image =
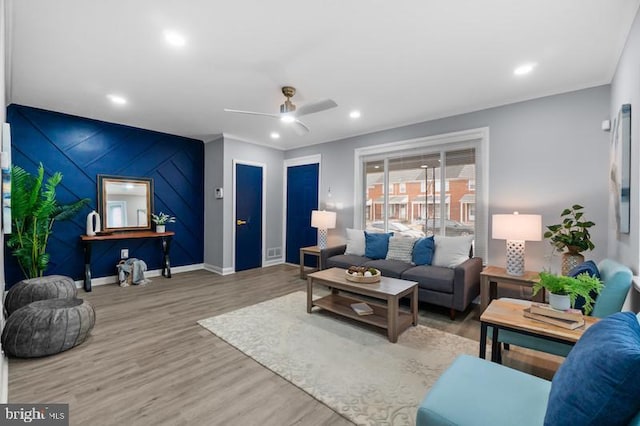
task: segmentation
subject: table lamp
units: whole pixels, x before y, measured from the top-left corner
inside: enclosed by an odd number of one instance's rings
[[[525,272],[525,241],[540,241],[542,232],[541,215],[521,214],[515,212],[512,214],[494,214],[492,217],[492,239],[505,239],[507,252],[506,258],[507,262],[506,269],[507,274],[517,276],[522,276]]]
[[[318,229],[318,246],[321,250],[327,247],[327,230],[335,228],[336,224],[336,212],[321,210],[323,211],[313,210],[311,218],[311,226]]]

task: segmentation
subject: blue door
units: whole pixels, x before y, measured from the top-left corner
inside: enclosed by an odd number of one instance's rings
[[[239,271],[262,267],[262,227],[263,171],[262,167],[242,164],[235,164],[236,184],[235,202],[236,206],[236,218],[235,229],[236,233],[235,250],[235,271]]]
[[[317,245],[317,230],[311,227],[311,211],[318,209],[319,163],[306,165],[287,167],[286,231],[286,262],[295,264],[299,263],[299,248]],[[315,259],[308,256],[308,266],[316,266]]]

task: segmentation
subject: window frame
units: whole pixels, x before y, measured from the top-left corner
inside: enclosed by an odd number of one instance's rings
[[[398,141],[354,149],[354,215],[353,220],[354,228],[364,229],[366,209],[364,197],[366,193],[366,181],[364,173],[364,162],[369,161],[381,160],[385,162],[385,174],[384,185],[388,185],[388,159],[401,156],[433,154],[439,152],[444,159],[445,151],[453,151],[459,149],[474,148],[476,155],[475,165],[476,169],[476,195],[475,255],[482,257],[485,264],[488,254],[488,235],[489,153],[489,127],[473,129]],[[446,197],[445,184],[441,181],[441,194]],[[385,214],[384,220],[386,228],[388,220]],[[385,194],[385,203],[388,203],[388,194]]]

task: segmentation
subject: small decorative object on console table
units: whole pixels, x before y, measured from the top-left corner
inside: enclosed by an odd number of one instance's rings
[[[576,204],[570,208],[564,209],[561,214],[563,221],[561,224],[547,226],[548,231],[544,232],[544,238],[549,239],[551,244],[560,252],[564,252],[562,259],[562,274],[566,275],[575,267],[584,262],[584,257],[580,252],[588,250],[593,250],[595,247],[590,238],[590,234],[588,228],[595,226],[595,222],[584,220],[582,210],[583,206]],[[567,251],[564,253],[565,247]]]
[[[100,217],[98,213],[94,210],[87,215],[86,228],[86,236],[95,236],[96,234],[101,232],[101,226]]]
[[[592,277],[585,273],[581,274],[576,277],[559,276],[545,272],[540,272],[540,280],[533,285],[533,295],[537,294],[543,288],[550,292],[551,295],[562,296],[569,300],[569,306],[564,302],[559,302],[560,297],[550,297],[550,303],[553,308],[563,311],[574,306],[577,296],[583,297],[585,301],[583,307],[585,314],[589,314],[593,308],[594,300],[592,296],[592,292],[598,294],[603,289],[603,283],[596,277]]]
[[[321,210],[323,211],[313,210],[311,218],[311,226],[318,229],[318,246],[321,250],[327,248],[327,229],[334,229],[336,225],[336,212]]]
[[[165,233],[165,225],[168,223],[175,223],[176,219],[175,216],[171,216],[162,212],[157,215],[152,213],[152,220],[156,225],[156,232],[161,233]]]
[[[502,239],[506,240],[507,251],[506,258],[506,272],[510,275],[517,276],[521,276],[525,274],[525,241],[541,241],[541,215],[521,214],[515,212],[512,214],[494,214],[492,218],[493,225],[492,234],[492,239]]]

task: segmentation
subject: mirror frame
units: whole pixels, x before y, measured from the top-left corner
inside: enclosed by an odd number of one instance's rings
[[[106,232],[117,231],[134,231],[151,230],[151,214],[153,210],[154,187],[152,178],[132,177],[99,174],[97,177],[97,190],[98,212],[100,216],[102,224],[102,230]],[[147,226],[136,226],[120,227],[116,228],[107,226],[106,211],[106,204],[107,198],[105,192],[106,188],[106,184],[111,182],[122,183],[126,183],[143,184],[147,186]]]

